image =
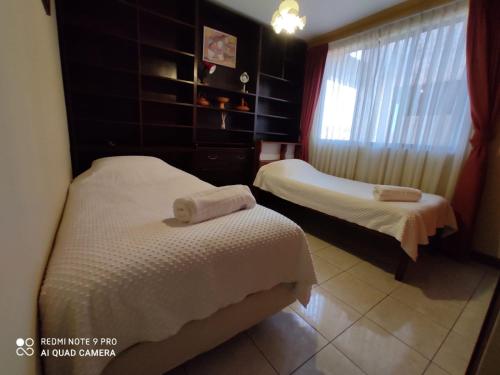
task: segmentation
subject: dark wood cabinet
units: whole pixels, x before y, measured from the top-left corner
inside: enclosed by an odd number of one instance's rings
[[[249,184],[250,182],[254,152],[253,148],[208,147],[207,147],[200,147],[195,151],[194,162],[195,169],[194,172],[197,176],[206,181],[218,185],[223,185],[240,183]]]
[[[58,25],[74,176],[87,169],[95,158],[117,155],[147,155],[156,156],[205,180],[218,185],[250,182],[255,141],[262,140],[296,142],[300,140],[300,108],[306,44],[300,40],[277,35],[268,27],[205,0],[57,0]],[[217,65],[216,72],[201,83],[197,76],[202,65],[204,25],[237,37],[236,68]],[[245,71],[251,77],[244,93],[239,78]],[[227,108],[220,109],[216,97],[229,97]],[[197,105],[199,94],[209,100],[209,106]],[[249,106],[248,112],[235,108],[243,101]],[[220,125],[225,114],[225,129]]]

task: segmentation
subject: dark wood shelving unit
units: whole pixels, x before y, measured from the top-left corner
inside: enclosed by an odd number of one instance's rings
[[[192,58],[194,57],[194,53],[188,52],[174,48],[164,46],[152,43],[153,42],[141,42],[140,44],[143,46],[147,47],[164,51],[170,53]]]
[[[274,97],[262,95],[259,95],[260,100],[261,99],[264,99],[281,102],[286,103],[290,103],[297,104],[297,102],[292,100],[290,100]]]
[[[195,24],[188,23],[183,21],[159,12],[146,8],[142,6],[137,6],[137,9],[142,12],[151,14],[152,15],[159,17],[171,22],[187,27],[195,29],[196,28]]]
[[[292,117],[283,116],[279,115],[265,114],[258,114],[258,116],[263,117],[271,118],[275,119],[286,120],[294,120],[294,118]]]
[[[256,96],[256,94],[254,93],[248,92],[244,92],[240,90],[232,89],[230,89],[223,87],[205,84],[203,83],[198,83],[197,85],[200,90],[206,89],[211,90],[219,90],[244,96]]]
[[[260,76],[263,77],[268,78],[274,80],[276,80],[288,83],[292,83],[294,82],[290,80],[285,78],[269,74],[262,72],[261,71]]]
[[[243,111],[234,109],[226,108],[222,109],[217,107],[197,105],[196,107],[199,109],[203,109],[212,110],[220,112],[236,113],[248,115],[252,115],[255,113],[252,111]]]
[[[95,158],[119,155],[148,155],[155,156],[215,184],[249,183],[252,171],[255,140],[297,142],[300,138],[299,120],[306,43],[297,39],[277,35],[268,27],[205,0],[56,0],[60,45],[74,176],[87,169]],[[236,69],[218,65],[216,71],[202,83],[197,78],[202,65],[204,25],[237,37]],[[251,76],[244,93],[239,78],[245,71]],[[219,108],[217,98],[223,96],[230,100],[224,109]],[[209,107],[196,104],[199,94],[209,100]],[[249,106],[249,112],[235,109],[243,100]],[[226,115],[226,129],[221,129],[222,113]]]

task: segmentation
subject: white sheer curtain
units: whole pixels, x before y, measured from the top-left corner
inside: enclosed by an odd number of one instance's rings
[[[330,44],[319,101],[316,111],[310,139],[310,162],[321,171],[338,176],[374,183],[417,187],[425,191],[451,197],[467,148],[471,125],[465,66],[466,2],[461,1]]]

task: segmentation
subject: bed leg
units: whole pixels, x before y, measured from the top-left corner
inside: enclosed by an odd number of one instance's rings
[[[406,272],[410,259],[408,255],[403,251],[402,252],[401,257],[395,273],[395,279],[398,281],[403,281]]]

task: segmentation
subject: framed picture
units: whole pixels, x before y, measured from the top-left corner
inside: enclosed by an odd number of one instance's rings
[[[42,0],[43,5],[46,13],[48,15],[50,15],[50,0]]]
[[[212,63],[232,68],[236,68],[236,58],[237,38],[234,36],[208,27],[204,26],[203,41],[203,61]]]

